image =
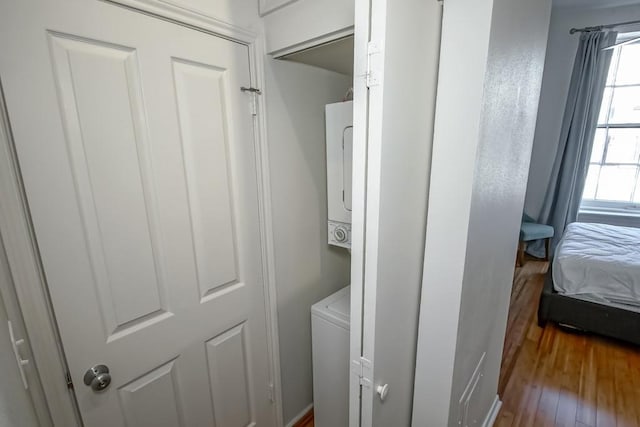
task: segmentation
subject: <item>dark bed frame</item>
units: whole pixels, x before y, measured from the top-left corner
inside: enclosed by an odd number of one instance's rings
[[[559,294],[554,290],[551,269],[549,268],[540,300],[538,311],[538,323],[542,328],[549,321],[580,330],[618,339],[640,345],[640,313],[620,308],[574,298]]]

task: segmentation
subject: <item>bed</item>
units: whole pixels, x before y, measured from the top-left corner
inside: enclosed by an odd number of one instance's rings
[[[539,306],[538,317],[541,327],[549,320],[563,325],[623,340],[640,345],[640,228],[614,226],[605,224],[572,223],[567,228],[556,250],[552,265],[546,279]]]

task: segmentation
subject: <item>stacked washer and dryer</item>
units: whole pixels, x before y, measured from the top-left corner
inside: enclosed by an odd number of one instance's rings
[[[349,352],[350,330],[350,285],[342,289],[313,305],[311,309],[312,325],[314,423],[315,427],[347,427],[349,416]],[[353,101],[325,105],[326,131],[327,173],[328,223],[328,243],[350,250],[351,244],[351,201],[353,137]]]
[[[353,131],[353,101],[325,105],[327,169],[327,193],[328,215],[328,244],[350,249],[351,243],[352,177]]]

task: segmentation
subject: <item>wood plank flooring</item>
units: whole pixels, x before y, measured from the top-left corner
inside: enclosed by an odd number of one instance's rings
[[[314,417],[313,408],[312,408],[299,420],[295,423],[293,427],[314,427]]]
[[[516,269],[502,363],[499,390],[503,405],[495,425],[499,427],[540,426],[609,427],[640,426],[640,348],[595,336],[566,331],[552,324],[543,329],[537,326],[536,310],[547,266],[545,262],[527,260],[524,266]]]

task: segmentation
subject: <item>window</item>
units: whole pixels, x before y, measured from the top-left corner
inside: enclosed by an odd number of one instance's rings
[[[635,213],[640,213],[640,44],[634,43],[615,48],[608,75],[593,145],[588,172],[582,199],[582,208],[604,210],[639,210]]]

